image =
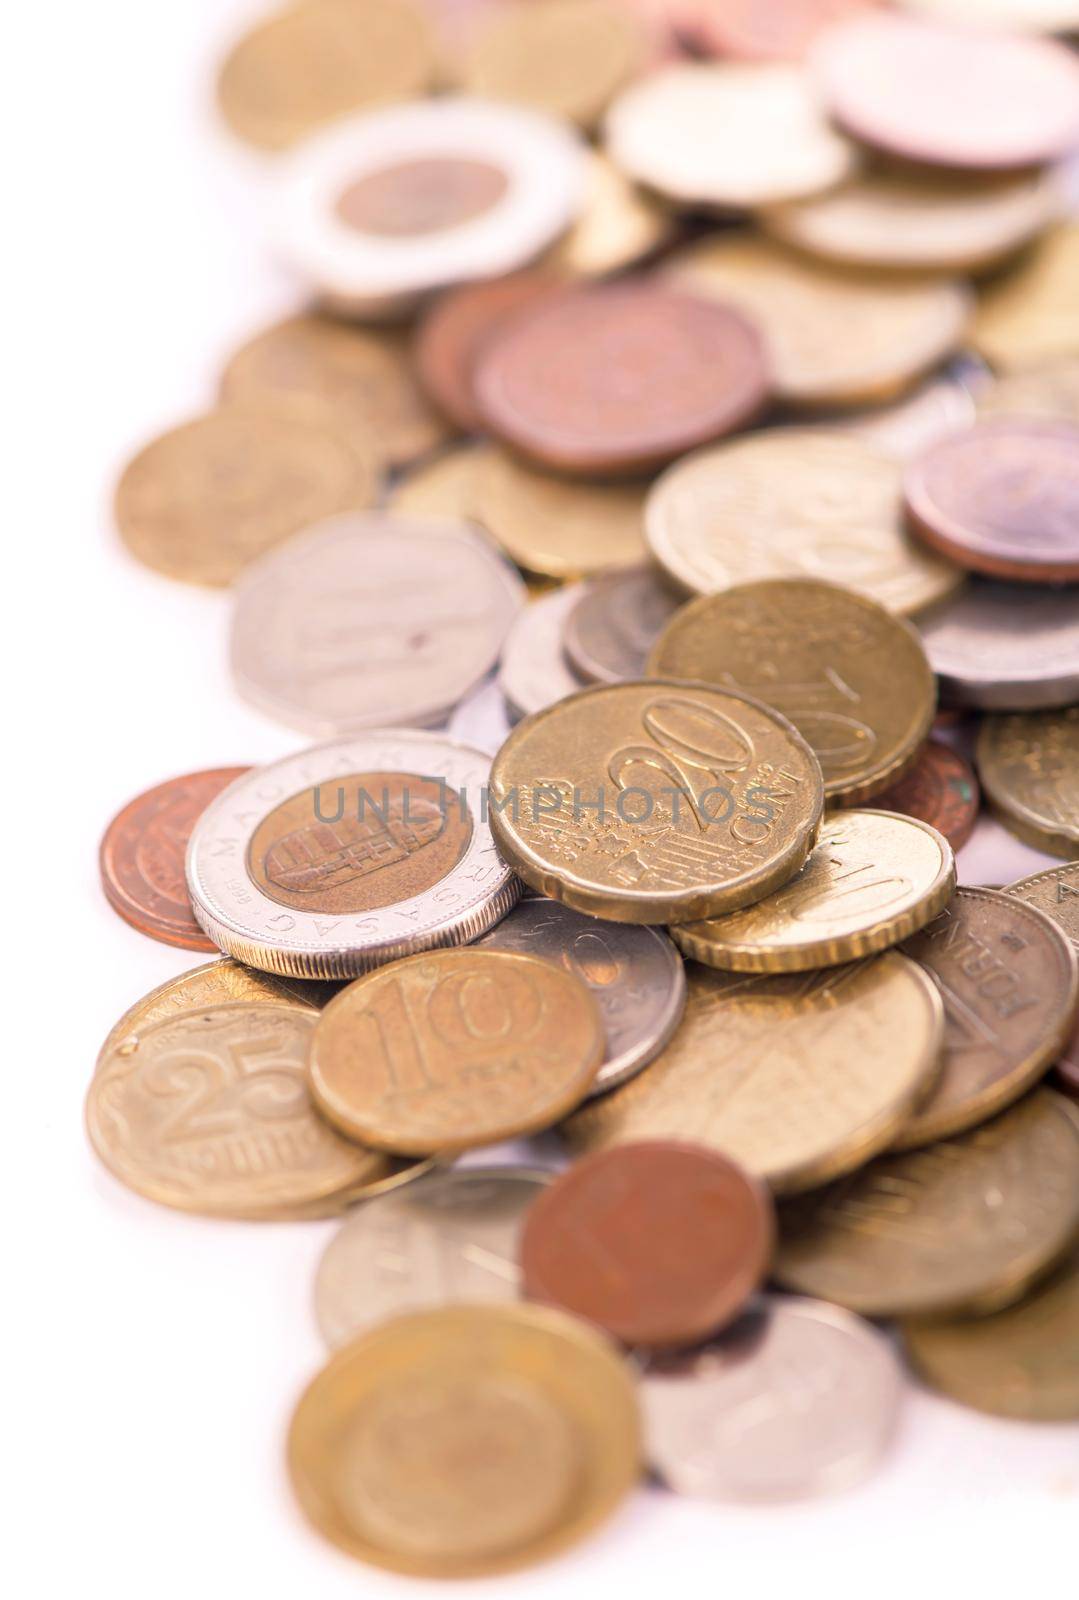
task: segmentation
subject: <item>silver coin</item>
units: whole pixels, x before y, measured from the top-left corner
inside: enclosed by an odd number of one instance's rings
[[[491,677],[458,704],[449,721],[449,733],[450,737],[494,755],[508,736],[510,727],[505,700],[497,680]]]
[[[505,641],[499,674],[499,683],[511,720],[516,721],[548,706],[585,686],[586,682],[569,664],[563,653],[563,631],[568,614],[588,587],[583,583],[573,583],[530,603],[517,618]]]
[[[424,726],[445,720],[453,706],[493,668],[507,633],[525,603],[525,588],[515,572],[480,531],[463,524],[373,512],[332,518],[287,541],[247,568],[236,585],[231,638],[231,664],[235,683],[242,697],[280,722],[313,736],[332,737],[371,727]]]
[[[931,664],[939,679],[942,700],[949,704],[1001,711],[1030,711],[1060,707],[1079,701],[1079,600],[1074,589],[1015,584],[973,578],[957,595],[916,619]]]
[[[969,425],[975,420],[975,405],[966,383],[949,371],[922,384],[911,394],[892,404],[854,413],[834,414],[813,424],[829,431],[838,430],[851,433],[896,460],[909,460],[949,433]]]
[[[684,601],[667,587],[653,566],[644,565],[591,582],[572,608],[565,621],[563,647],[570,666],[588,682],[614,682],[644,677],[647,653],[669,619]]]
[[[519,1287],[517,1238],[525,1213],[554,1175],[525,1167],[473,1167],[433,1173],[408,1188],[364,1203],[338,1230],[321,1259],[315,1281],[315,1309],[319,1328],[331,1349],[340,1346],[362,1330],[399,1313],[432,1308],[453,1302],[501,1302],[517,1299]]]
[[[605,1093],[634,1075],[661,1051],[677,1027],[685,1005],[685,979],[682,958],[665,932],[649,926],[617,924],[596,919],[541,896],[522,899],[511,913],[479,941],[478,945],[531,954],[559,963],[586,983],[601,1006],[607,1037],[607,1055],[591,1094]]]
[[[787,1501],[847,1488],[869,1474],[893,1437],[903,1385],[899,1363],[888,1338],[860,1318],[815,1300],[767,1297],[726,1335],[701,1348],[649,1361],[641,1385],[647,1452],[657,1473],[677,1493],[746,1502]]]
[[[438,735],[409,730],[389,730],[305,750],[239,778],[208,807],[194,828],[187,851],[187,883],[196,918],[208,935],[225,953],[262,970],[299,977],[348,978],[409,953],[471,942],[507,912],[517,900],[520,884],[497,852],[483,806],[490,763],[486,754]]]

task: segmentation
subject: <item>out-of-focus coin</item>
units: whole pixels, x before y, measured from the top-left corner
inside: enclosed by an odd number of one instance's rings
[[[479,751],[437,735],[401,730],[363,736],[300,752],[247,775],[209,806],[196,825],[188,849],[186,878],[198,921],[221,949],[248,964],[283,976],[347,978],[408,953],[473,940],[507,912],[518,898],[519,884],[499,857],[481,805],[489,760]]]
[[[805,741],[778,713],[745,695],[667,680],[590,687],[517,725],[496,757],[491,772],[490,824],[500,850],[531,887],[586,913],[624,922],[678,922],[751,903],[788,880],[803,863],[815,840],[824,802],[820,767]]]
[[[576,1320],[537,1306],[449,1306],[399,1317],[367,1331],[336,1354],[300,1397],[288,1437],[288,1464],[294,1492],[313,1526],[347,1553],[374,1565],[415,1575],[459,1578],[503,1571],[547,1557],[577,1540],[606,1517],[633,1486],[641,1468],[637,1402],[629,1370],[605,1339]]]
[[[560,477],[519,460],[503,450],[485,450],[477,470],[476,517],[511,558],[527,571],[558,578],[586,576],[637,565],[646,555],[643,527],[645,486],[622,483],[590,483]]]
[[[574,669],[591,682],[616,682],[644,676],[646,659],[660,632],[679,607],[679,599],[662,580],[658,567],[644,565],[590,583],[567,616],[563,639],[565,651]]]
[[[1009,373],[1079,354],[1079,221],[1068,221],[1046,234],[1010,273],[989,285],[982,293],[971,329],[971,340],[993,365]]]
[[[221,67],[217,88],[219,108],[234,133],[252,144],[275,150],[290,145],[328,122],[363,107],[422,94],[433,84],[436,62],[433,32],[423,8],[398,0],[293,0],[287,7],[272,14],[237,42]]]
[[[662,1348],[696,1343],[734,1319],[766,1274],[774,1245],[774,1212],[768,1192],[731,1161],[700,1145],[651,1139],[596,1152],[576,1162],[535,1200],[524,1221],[519,1251],[525,1295],[568,1310],[602,1328],[627,1345]]]
[[[1079,857],[1079,704],[1061,710],[985,718],[977,740],[976,759],[983,788],[991,807],[1010,831],[1035,848],[1070,859]]]
[[[397,482],[387,499],[387,507],[398,516],[424,520],[428,519],[475,523],[476,484],[483,447],[468,443],[457,446],[411,468]]]
[[[1052,1082],[1054,1086],[1062,1090],[1074,1100],[1079,1099],[1079,1022],[1054,1065]]]
[[[944,836],[955,852],[962,848],[972,833],[980,805],[980,791],[974,770],[964,757],[939,740],[931,739],[923,745],[913,766],[895,784],[876,797],[877,809],[902,813],[928,823]]]
[[[206,938],[193,915],[184,877],[184,857],[191,830],[202,811],[229,783],[249,770],[246,766],[195,772],[162,783],[131,800],[111,821],[102,839],[99,858],[103,890],[111,906],[122,918],[143,933],[162,942],[196,951],[214,951],[216,946]]]
[[[1007,893],[1035,907],[1052,918],[1079,953],[1079,862],[1062,865],[1025,877],[1006,886]]]
[[[765,205],[825,190],[846,176],[855,162],[850,144],[825,121],[808,80],[798,68],[783,65],[679,63],[653,73],[621,92],[608,113],[605,132],[607,150],[614,163],[631,177],[681,205],[740,209]]]
[[[417,370],[426,391],[445,415],[466,432],[479,432],[483,424],[473,396],[473,374],[478,353],[500,324],[520,309],[551,292],[558,284],[551,274],[533,270],[457,287],[441,296],[422,319],[417,330],[414,349]]]
[[[639,262],[663,245],[675,233],[674,213],[653,196],[638,188],[607,158],[595,152],[589,159],[583,211],[566,235],[542,258],[545,268],[574,279],[605,277]]]
[[[672,285],[642,279],[573,289],[521,312],[483,348],[475,373],[475,396],[490,430],[533,459],[556,470],[587,475],[640,473],[739,426],[762,409],[769,382],[761,342],[755,328],[736,311]]]
[[[498,682],[511,721],[517,721],[556,703],[587,685],[563,656],[562,637],[566,619],[586,589],[583,584],[573,584],[538,599],[519,615],[508,635],[503,649]]]
[[[699,599],[676,612],[653,647],[648,658],[649,675],[699,681],[752,694],[783,713],[804,736],[821,764],[827,804],[853,804],[873,797],[909,767],[930,730],[936,705],[935,681],[915,628],[870,598],[836,585],[808,579],[774,579],[742,585]]]
[[[454,704],[483,678],[497,660],[504,638],[525,601],[520,579],[477,530],[466,525],[376,514],[331,519],[294,538],[246,571],[236,589],[229,651],[234,681],[241,696],[274,718],[311,736],[342,734],[373,726],[414,726],[443,721]]]
[[[985,416],[999,416],[1052,417],[1079,424],[1079,357],[1072,357],[1003,376],[977,395],[978,414]]]
[[[660,929],[603,922],[548,899],[534,896],[523,900],[474,946],[527,953],[562,966],[582,980],[596,998],[603,1017],[606,1039],[606,1055],[591,1092],[600,1095],[633,1077],[664,1048],[679,1023],[685,1003],[684,965],[675,947]]]
[[[873,4],[875,0],[778,0],[762,6],[758,0],[679,0],[677,7],[678,32],[689,39],[696,48],[719,57],[759,61],[803,61],[818,34],[844,16]]]
[[[876,148],[911,161],[956,168],[1007,169],[1039,165],[1064,155],[1079,141],[1079,67],[1066,48],[1046,41],[943,26],[882,12],[838,25],[817,43],[811,61],[822,96],[833,117],[852,135]]]
[[[434,951],[396,962],[351,984],[321,1012],[308,1059],[308,1081],[317,1106],[339,1129],[370,1147],[414,1155],[452,1153],[547,1128],[590,1091],[606,1052],[601,1010],[585,982],[571,971],[537,957],[488,948]]]
[[[944,1025],[943,1005],[933,983],[916,964],[890,952],[851,966],[799,975],[740,976],[690,964],[684,1018],[665,1050],[641,1077],[573,1113],[561,1130],[573,1149],[588,1152],[640,1138],[690,1139],[719,1151],[782,1194],[814,1187],[856,1168],[889,1145],[938,1072]]]
[[[802,428],[769,430],[697,453],[670,468],[654,485],[645,504],[645,534],[654,557],[676,582],[699,594],[712,594],[755,579],[808,578],[831,581],[862,593],[900,615],[915,612],[951,594],[963,580],[959,569],[918,545],[903,525],[900,466],[879,450],[843,433]]]
[[[945,704],[996,711],[1032,711],[1071,704],[1079,699],[1079,614],[1073,592],[975,578],[956,596],[918,619],[918,625]]]
[[[903,8],[926,14],[934,19],[964,25],[1054,33],[1079,31],[1079,4],[1074,0],[903,0]]]
[[[830,413],[817,424],[833,432],[837,429],[850,434],[895,460],[906,461],[948,433],[969,425],[975,418],[974,402],[969,390],[950,368],[940,376],[931,378],[900,399],[887,404],[853,412]]]
[[[458,705],[450,719],[448,726],[449,734],[454,739],[480,749],[493,756],[509,734],[511,724],[509,710],[498,679],[492,677]]]
[[[674,1492],[720,1500],[762,1503],[789,1501],[849,1488],[869,1474],[893,1438],[903,1385],[901,1370],[888,1337],[864,1321],[822,1302],[767,1296],[722,1337],[699,1349],[650,1359],[641,1383],[647,1456],[653,1468]]]
[[[227,585],[251,561],[319,518],[369,506],[377,489],[377,467],[366,442],[331,426],[326,419],[229,407],[205,414],[162,435],[138,453],[125,468],[116,489],[115,514],[121,538],[133,556],[151,569],[183,581],[219,586]]]
[[[992,1121],[954,1139],[918,1151],[884,1156],[834,1185],[788,1203],[780,1214],[781,1235],[774,1276],[785,1288],[818,1296],[871,1316],[919,1316],[992,1311],[1016,1300],[1066,1252],[1079,1226],[1079,1119],[1063,1098],[1040,1089]]]

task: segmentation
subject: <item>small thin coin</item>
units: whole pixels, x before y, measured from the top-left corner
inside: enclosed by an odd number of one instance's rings
[[[1079,704],[1061,710],[985,718],[979,732],[975,756],[983,788],[992,809],[1011,832],[1034,848],[1069,859],[1079,858]]]
[[[768,1269],[774,1243],[774,1212],[768,1192],[730,1161],[711,1150],[689,1143],[653,1140],[627,1144],[586,1156],[557,1178],[534,1202],[524,1221],[520,1249],[523,1289],[527,1296],[564,1309],[605,1330],[626,1345],[660,1349],[695,1343],[732,1321],[760,1285]]]
[[[644,677],[648,653],[681,603],[655,565],[644,565],[594,581],[581,595],[567,617],[563,637],[564,650],[572,666],[585,681],[610,683]]]
[[[372,1148],[410,1155],[450,1154],[547,1128],[591,1090],[606,1052],[602,1014],[588,986],[571,971],[536,957],[502,950],[472,948],[425,953],[394,963],[351,984],[320,1014],[308,1061],[308,1080],[315,1103],[336,1127]]]
[[[584,577],[638,565],[646,556],[643,527],[645,488],[636,484],[584,482],[560,477],[518,459],[504,450],[485,450],[477,468],[476,517],[511,559],[527,571],[559,579]]]
[[[987,286],[980,297],[971,329],[971,341],[994,367],[1009,373],[1079,355],[1079,294],[1075,288],[1079,275],[1079,220],[1071,220],[1048,232],[1010,273]]]
[[[1005,886],[1007,893],[1037,908],[1051,918],[1079,952],[1079,861],[1048,869],[1023,878]]]
[[[1038,366],[1029,370],[1005,374],[977,395],[977,408],[980,416],[1001,416],[1048,417],[1079,424],[1079,355]]]
[[[1069,705],[1079,700],[1079,610],[1072,592],[975,578],[953,598],[918,619],[918,626],[945,705],[992,711],[1033,711]]]
[[[971,836],[980,807],[980,789],[973,769],[963,756],[939,740],[930,738],[922,747],[913,766],[893,785],[876,797],[877,808],[904,814],[928,823],[946,838],[954,851],[959,851]]]
[[[677,11],[678,31],[705,53],[725,58],[758,61],[803,61],[816,37],[839,19],[872,5],[876,0],[781,0],[780,4],[761,5],[759,0],[679,0]]]
[[[461,523],[476,522],[476,487],[480,461],[484,447],[467,443],[452,448],[406,471],[398,480],[387,499],[387,508],[397,516],[423,520],[451,521]]]
[[[500,325],[515,312],[557,289],[557,280],[549,273],[534,269],[451,289],[438,298],[422,318],[415,334],[414,353],[417,371],[424,389],[445,416],[464,432],[475,433],[482,430],[483,422],[473,394],[474,371],[478,354]]]
[[[602,278],[631,267],[649,257],[673,236],[677,222],[673,212],[655,197],[643,191],[605,157],[595,152],[589,159],[583,212],[562,239],[542,258],[542,264],[551,271],[575,280]]]
[[[288,1465],[294,1493],[314,1528],[347,1553],[376,1566],[418,1576],[461,1578],[505,1571],[549,1557],[577,1540],[610,1515],[634,1485],[641,1467],[637,1400],[628,1368],[607,1341],[575,1320],[537,1306],[447,1306],[399,1317],[366,1332],[339,1351],[300,1397],[288,1434]]]

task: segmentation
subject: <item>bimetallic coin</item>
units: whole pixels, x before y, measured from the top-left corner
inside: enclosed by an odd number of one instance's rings
[[[1037,908],[1051,918],[1079,952],[1079,862],[1061,865],[1023,878],[1006,886],[1007,893]]]
[[[526,571],[559,579],[589,576],[634,566],[646,558],[643,525],[645,487],[626,483],[588,483],[561,477],[517,459],[504,450],[484,450],[477,472],[475,516],[510,557]]]
[[[928,823],[946,838],[954,851],[958,851],[968,840],[973,830],[980,806],[980,789],[973,769],[963,757],[939,740],[931,739],[922,747],[913,766],[893,785],[876,797],[877,809],[902,813]]]
[[[414,356],[417,370],[424,389],[441,411],[466,433],[481,432],[484,422],[477,408],[473,392],[474,369],[479,352],[501,324],[531,302],[543,298],[559,286],[550,272],[527,270],[501,277],[460,286],[441,295],[421,319],[415,335]]]
[[[1002,376],[977,395],[978,415],[994,417],[999,416],[1049,417],[1079,424],[1079,357],[1071,357]]]
[[[991,711],[1036,711],[1079,701],[1079,609],[1071,592],[974,578],[958,595],[918,619],[918,625],[945,704]]]
[[[1010,832],[1035,848],[1070,859],[1079,857],[1079,705],[1064,710],[985,718],[978,734],[976,758],[983,789],[992,808]]]
[[[1079,267],[1079,220],[1070,220],[1048,232],[1011,272],[987,286],[981,296],[971,330],[972,342],[995,367],[1009,373],[1079,355],[1079,296],[1075,289]]]
[[[606,277],[641,262],[666,243],[675,233],[676,219],[673,213],[653,196],[638,188],[606,158],[598,153],[590,157],[587,173],[584,209],[569,231],[543,258],[545,268],[572,279],[590,279]]]
[[[647,656],[664,627],[680,606],[680,598],[662,580],[660,570],[648,564],[597,580],[583,592],[566,618],[563,640],[564,649],[572,666],[586,681],[611,683],[644,677]]]
[[[508,635],[503,649],[498,681],[511,721],[517,721],[556,703],[586,685],[564,657],[562,639],[566,619],[587,589],[584,584],[573,584],[537,599],[518,617]]]

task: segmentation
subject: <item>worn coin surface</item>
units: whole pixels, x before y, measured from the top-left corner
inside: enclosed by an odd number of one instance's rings
[[[978,414],[985,416],[1000,416],[1051,417],[1079,424],[1079,357],[1071,357],[1036,366],[1029,370],[1004,374],[977,395]]]
[[[954,851],[958,851],[968,840],[973,830],[980,806],[980,791],[974,770],[963,756],[939,740],[931,739],[924,744],[915,762],[899,780],[876,798],[877,809],[902,813],[928,823],[944,836]]]
[[[575,671],[563,653],[563,629],[568,616],[586,590],[585,584],[572,584],[537,599],[516,619],[505,641],[497,680],[511,721],[516,721],[548,707],[586,686],[586,681]]]
[[[542,263],[549,269],[572,279],[604,277],[627,268],[649,256],[674,235],[676,220],[672,212],[655,197],[640,189],[605,157],[593,152],[588,164],[584,209],[569,231],[546,254]]]
[[[557,278],[540,270],[528,270],[451,289],[438,298],[422,318],[416,331],[414,349],[416,365],[423,387],[442,412],[461,429],[471,433],[480,431],[483,423],[473,395],[473,375],[478,353],[500,324],[529,303],[550,293],[557,285]]]
[[[1069,705],[1079,699],[1079,613],[1073,592],[974,578],[956,596],[918,618],[918,626],[945,705],[1001,711],[1032,711]]]
[[[1079,861],[1048,869],[1023,878],[1006,886],[1007,893],[1035,907],[1051,917],[1079,953]]]
[[[1009,372],[1079,354],[1079,296],[1074,289],[1079,268],[1079,220],[1070,220],[1045,234],[1013,271],[987,285],[981,296],[971,329],[972,342],[996,368]]]
[[[976,758],[982,785],[990,805],[1008,829],[1035,848],[1069,859],[1079,857],[1079,704],[1062,710],[984,718],[978,735]]]
[[[520,460],[501,449],[484,450],[476,475],[476,517],[516,564],[528,571],[560,579],[586,576],[634,566],[646,557],[643,527],[645,487],[627,483],[594,483],[560,477]]]
[[[572,666],[586,681],[611,683],[644,676],[647,656],[668,621],[678,609],[681,601],[655,565],[643,565],[597,580],[589,585],[567,616],[563,636],[564,649]]]
[[[683,1019],[666,1049],[638,1079],[576,1111],[560,1129],[573,1149],[588,1152],[640,1138],[691,1139],[721,1152],[781,1194],[813,1188],[859,1166],[889,1145],[938,1072],[944,1025],[943,1005],[933,983],[914,962],[890,952],[854,965],[798,975],[742,976],[690,964],[687,969],[687,999]]]

